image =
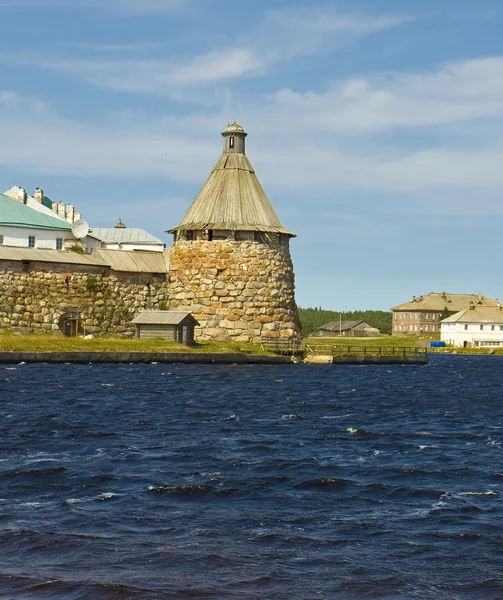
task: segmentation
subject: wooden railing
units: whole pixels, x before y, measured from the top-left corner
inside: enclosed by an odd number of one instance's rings
[[[262,350],[266,350],[274,352],[280,354],[292,354],[298,352],[300,347],[300,340],[293,338],[282,337],[274,338],[263,337],[261,340],[261,346]]]
[[[333,356],[394,356],[399,357],[422,356],[427,355],[427,349],[415,347],[373,346],[341,345],[342,344],[332,345],[308,344],[306,347],[306,352],[317,354],[323,354]]]

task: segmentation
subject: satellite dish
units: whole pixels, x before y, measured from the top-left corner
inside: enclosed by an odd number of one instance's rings
[[[87,222],[83,219],[79,219],[73,224],[72,229],[72,233],[76,238],[81,239],[85,237],[89,232],[89,226]]]

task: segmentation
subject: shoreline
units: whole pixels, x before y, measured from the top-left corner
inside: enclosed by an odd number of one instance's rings
[[[22,352],[12,351],[10,352],[0,352],[0,364],[39,363],[68,363],[83,364],[94,363],[101,364],[114,363],[118,364],[125,363],[176,363],[199,364],[293,364],[291,356],[275,356],[229,353],[207,353],[157,352],[137,352],[89,351],[81,352],[77,351],[57,352]]]

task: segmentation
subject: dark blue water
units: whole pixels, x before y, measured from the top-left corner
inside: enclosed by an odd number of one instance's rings
[[[0,599],[258,599],[452,599],[501,600],[503,596],[503,358],[496,357],[433,356],[428,367],[330,366],[46,365],[0,366]]]

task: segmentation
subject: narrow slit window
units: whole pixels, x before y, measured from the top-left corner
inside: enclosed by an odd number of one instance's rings
[[[230,148],[234,148],[234,137],[230,137]]]

